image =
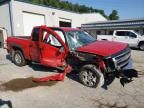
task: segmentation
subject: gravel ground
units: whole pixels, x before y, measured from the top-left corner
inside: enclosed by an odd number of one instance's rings
[[[138,70],[139,71],[144,72],[144,51],[134,50],[132,50],[132,58],[134,62],[134,68]]]
[[[142,75],[138,78],[132,79],[135,80],[127,84],[123,87],[120,83],[119,79],[115,79],[108,87],[108,89],[100,88],[93,89],[84,86],[77,81],[77,77],[66,77],[64,82],[53,82],[38,84],[36,84],[31,81],[32,77],[36,77],[55,73],[56,71],[57,70],[52,71],[52,70],[42,66],[36,65],[32,65],[28,66],[20,67],[15,66],[9,59],[5,50],[1,49],[0,50],[0,108],[13,108],[67,108],[144,108],[144,82],[143,75]],[[144,51],[132,50],[132,58],[134,62],[134,68],[140,72],[144,72]]]

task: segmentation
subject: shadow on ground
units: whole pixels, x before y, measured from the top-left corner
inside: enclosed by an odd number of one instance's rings
[[[35,71],[48,72],[59,72],[61,71],[55,68],[44,66],[40,65],[40,64],[31,63],[27,65]]]
[[[36,83],[32,81],[34,79],[31,77],[27,78],[20,78],[14,79],[4,83],[0,84],[0,90],[3,91],[12,91],[16,92],[25,90],[26,89],[32,88],[40,86],[52,86],[57,84],[57,81],[52,81],[40,83]]]
[[[56,85],[58,81],[50,81],[46,82],[36,83],[32,81],[34,79],[31,77],[27,78],[17,78],[4,83],[2,81],[0,85],[0,90],[3,91],[12,91],[16,92],[25,90],[26,89],[32,88],[40,86],[52,86]],[[79,83],[80,83],[78,75],[78,73],[74,72],[70,72],[72,73],[67,74],[67,77]],[[101,87],[104,88],[106,90],[108,90],[108,86],[111,85],[115,78],[116,77],[108,77],[110,78],[106,79],[104,85]],[[130,79],[121,78],[120,81],[120,83],[124,86],[126,84],[132,82],[130,81],[134,81],[130,78],[135,77],[131,74],[126,73],[128,74],[126,75],[128,75]],[[127,71],[130,72],[132,71]]]
[[[79,75],[77,71],[73,71],[69,73],[66,75],[69,79],[73,79],[72,80],[77,82],[80,83],[81,83],[79,79]]]
[[[12,62],[11,58],[9,54],[7,54],[6,57],[6,59]]]

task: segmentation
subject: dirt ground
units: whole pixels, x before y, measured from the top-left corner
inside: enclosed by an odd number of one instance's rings
[[[9,59],[9,57],[4,49],[0,49],[0,108],[144,108],[144,74],[143,76],[144,70],[144,51],[132,50],[132,57],[134,64],[134,69],[135,69],[140,72],[140,76],[138,78],[134,78],[133,81],[127,84],[123,87],[120,83],[120,79],[115,79],[107,88],[101,87],[103,88],[97,88],[95,89],[86,87],[79,83],[77,79],[78,79],[77,76],[72,74],[67,76],[64,81],[59,82],[53,81],[54,82],[43,83],[37,84],[32,82],[32,78],[51,74],[55,73],[58,70],[52,70],[54,69],[44,67],[36,64],[32,65],[28,65],[23,67],[18,67],[13,64]]]

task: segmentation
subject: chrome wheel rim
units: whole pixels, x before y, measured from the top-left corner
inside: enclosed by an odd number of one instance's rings
[[[18,64],[20,64],[22,60],[21,61],[21,56],[18,54],[16,54],[15,57],[15,62]]]
[[[96,75],[95,75],[90,71],[83,71],[82,76],[82,80],[85,85],[90,86],[94,86],[96,84],[97,80]]]

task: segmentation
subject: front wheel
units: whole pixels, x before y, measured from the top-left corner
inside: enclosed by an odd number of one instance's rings
[[[99,69],[96,69],[98,68],[94,65],[88,64],[90,65],[87,65],[83,66],[81,70],[80,69],[79,78],[83,85],[84,84],[86,86],[90,87],[95,88],[99,86],[102,86],[104,83],[104,77],[102,73]]]
[[[18,50],[14,52],[14,54],[13,58],[14,62],[16,65],[21,67],[22,66],[26,65],[26,61],[21,51]]]
[[[144,43],[140,43],[139,48],[139,49],[144,51]]]

